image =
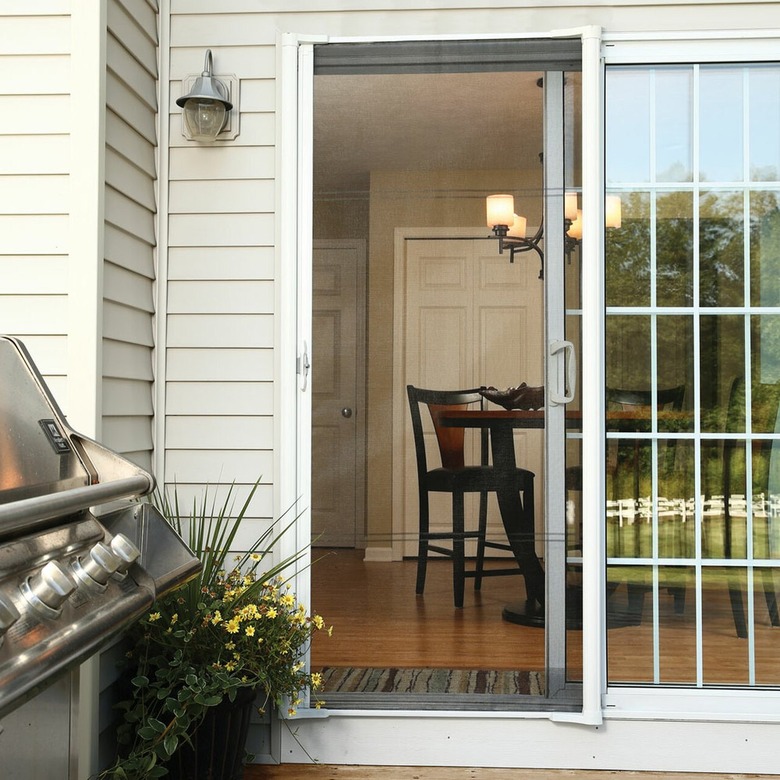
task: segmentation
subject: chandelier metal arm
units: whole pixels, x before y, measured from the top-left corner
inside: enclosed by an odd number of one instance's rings
[[[544,229],[542,220],[537,231],[533,237],[520,237],[507,235],[505,226],[495,226],[493,229],[499,240],[499,253],[503,254],[505,249],[508,250],[510,257],[510,263],[514,263],[515,254],[531,251],[535,251],[539,255],[541,265],[538,279],[544,279],[544,252],[540,244],[543,238]],[[504,231],[498,229],[504,227]]]

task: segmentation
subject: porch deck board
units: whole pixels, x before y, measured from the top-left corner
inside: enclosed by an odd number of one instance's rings
[[[589,770],[556,770],[507,768],[493,769],[466,767],[406,767],[284,764],[280,765],[254,765],[245,769],[244,780],[336,780],[672,780],[751,780],[770,779],[770,775],[744,774],[680,773]]]

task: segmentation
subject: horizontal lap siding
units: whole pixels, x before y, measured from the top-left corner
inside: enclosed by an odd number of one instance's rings
[[[69,54],[71,35],[68,1],[32,3],[12,0],[0,5],[0,28],[3,32],[0,47],[0,68],[5,75],[0,90],[0,219],[0,334],[16,335],[24,342],[60,403],[65,407],[67,387],[68,267],[69,222]]]
[[[103,404],[102,437],[105,444],[145,467],[151,469],[153,403],[154,300],[157,196],[156,188],[157,100],[157,31],[156,4],[145,0],[112,0],[107,7],[106,60],[105,231],[103,281]]]
[[[170,97],[169,226],[166,393],[166,480],[196,493],[198,483],[210,483],[223,494],[234,481],[239,495],[245,495],[256,479],[261,481],[236,545],[243,549],[251,545],[273,515],[273,387],[275,204],[275,40],[271,27],[268,33],[247,45],[218,44],[197,40],[173,46],[170,51],[171,91]],[[240,133],[234,140],[202,146],[186,140],[181,133],[181,111],[174,103],[181,93],[181,80],[201,70],[206,47],[212,48],[215,76],[236,74],[240,81]],[[217,13],[209,17],[221,41],[231,33],[219,29],[225,24],[235,33],[232,20]]]

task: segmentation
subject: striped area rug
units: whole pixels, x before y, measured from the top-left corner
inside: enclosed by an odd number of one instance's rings
[[[323,685],[322,693],[398,693],[468,694],[544,695],[544,673],[535,671],[468,670],[425,668],[382,668],[326,667],[322,669]]]

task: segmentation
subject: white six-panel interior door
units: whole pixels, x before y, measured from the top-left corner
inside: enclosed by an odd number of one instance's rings
[[[404,345],[402,380],[395,392],[403,392],[407,383],[431,389],[462,389],[489,385],[504,388],[525,382],[533,386],[543,385],[543,282],[538,278],[539,268],[535,253],[510,263],[508,254],[499,255],[496,241],[484,238],[448,238],[436,235],[447,231],[430,230],[427,235],[407,236],[402,243],[403,258],[397,258],[396,267],[403,266],[403,318],[396,325],[395,337]],[[401,457],[393,458],[403,481],[403,517],[393,519],[403,539],[403,555],[415,556],[418,530],[418,506],[415,455],[411,427],[406,409]],[[518,430],[515,435],[518,464],[536,473],[539,487],[543,484],[543,431]],[[449,495],[431,496],[431,530],[451,528],[451,507]],[[499,540],[505,537],[494,496],[489,511],[488,535]],[[471,462],[479,463],[479,435],[472,435],[469,442]],[[476,496],[471,496],[474,506],[467,505],[467,517],[476,517]],[[438,452],[428,419],[430,440],[429,454]],[[543,501],[537,501],[537,529],[541,521]],[[476,229],[471,234],[477,236],[483,231]],[[428,466],[440,465],[434,460]]]

